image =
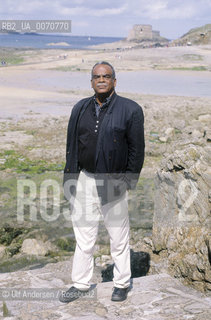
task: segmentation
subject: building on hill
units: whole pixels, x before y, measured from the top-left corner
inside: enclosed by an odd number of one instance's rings
[[[137,24],[133,26],[132,30],[129,31],[129,34],[127,38],[128,41],[133,41],[152,40],[152,41],[160,38],[160,33],[161,32],[152,30],[152,26],[150,25],[141,24]]]

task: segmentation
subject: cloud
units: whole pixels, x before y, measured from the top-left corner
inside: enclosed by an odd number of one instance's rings
[[[172,0],[156,0],[158,1],[150,0],[140,0],[139,2],[135,0],[131,0],[131,5],[134,15],[144,18],[155,20],[162,19],[189,19],[197,17],[200,13],[204,14],[211,5],[211,0],[176,0],[178,1]]]
[[[126,3],[125,5],[118,7],[113,7],[95,8],[91,8],[83,6],[71,7],[64,7],[59,9],[60,14],[64,16],[67,15],[74,17],[72,16],[84,16],[88,18],[91,17],[103,17],[108,16],[119,15],[127,11],[127,7]]]
[[[80,0],[75,0],[71,1],[67,0],[57,0],[53,1],[47,0],[31,0],[30,2],[27,0],[20,0],[16,3],[10,0],[5,0],[4,4],[0,8],[0,14],[7,12],[7,16],[13,14],[14,17],[21,14],[24,16],[29,15],[31,19],[33,15],[37,19],[40,14],[40,18],[48,16],[55,18],[59,16],[62,17],[69,16],[70,18],[76,16],[89,18],[89,16],[101,17],[108,16],[120,15],[128,10],[127,1],[123,0],[123,1],[118,0],[114,3],[109,0],[103,0],[99,1],[95,0],[88,1]]]
[[[153,4],[148,4],[146,8],[147,9],[146,14],[147,17],[151,19],[166,19],[164,18],[173,19],[180,19],[189,18],[193,17],[196,12],[196,9],[188,4],[184,3],[178,6],[172,7],[168,7],[168,3],[165,4],[164,2],[160,1],[155,5]]]
[[[126,31],[131,28],[133,24],[140,23],[154,25],[156,29],[161,30],[166,30],[172,28],[186,32],[189,27],[196,26],[202,24],[209,23],[211,14],[211,0],[114,0],[52,0],[20,0],[16,1],[12,0],[1,0],[0,13],[0,19],[69,19],[73,21],[72,25],[74,29],[75,34],[85,34],[84,33],[103,35],[125,35]]]
[[[96,10],[90,9],[89,12],[92,16],[105,17],[103,16],[114,15],[119,15],[125,12],[126,12],[128,6],[126,4],[120,7],[114,8],[108,8],[98,9]]]
[[[57,0],[53,1],[47,0],[20,0],[15,2],[12,0],[6,0],[1,4],[0,13],[5,14],[7,11],[7,14],[15,16],[23,14],[23,16],[27,15],[34,16],[40,15],[52,17],[76,16],[89,18],[88,16],[98,17],[111,16],[120,16],[131,17],[130,16],[157,20],[160,19],[183,19],[197,17],[200,13],[205,14],[210,7],[211,9],[211,1],[209,0],[151,0],[100,0]]]

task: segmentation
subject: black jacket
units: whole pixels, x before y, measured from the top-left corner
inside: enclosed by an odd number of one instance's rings
[[[127,98],[121,97],[114,93],[110,104],[101,125],[98,137],[96,149],[96,177],[102,178],[107,181],[112,181],[113,189],[109,187],[109,191],[113,196],[104,195],[105,202],[114,200],[117,197],[121,196],[126,189],[131,189],[135,188],[144,160],[144,150],[145,146],[144,139],[144,117],[142,109],[137,103]],[[78,148],[77,125],[80,118],[93,97],[80,100],[74,107],[71,114],[68,126],[66,152],[66,165],[64,171],[64,182],[69,188],[80,171],[78,163]],[[69,184],[65,182],[69,180]]]

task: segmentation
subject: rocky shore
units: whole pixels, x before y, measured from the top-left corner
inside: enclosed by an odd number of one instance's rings
[[[112,276],[112,262],[109,251],[107,235],[101,223],[95,254],[95,263],[96,269],[94,283],[98,283],[100,301],[91,303],[89,309],[85,303],[80,315],[76,314],[81,302],[74,302],[75,311],[71,311],[69,306],[59,306],[58,314],[48,302],[39,310],[40,302],[30,305],[29,301],[21,306],[20,302],[8,302],[1,308],[4,315],[7,307],[12,319],[29,319],[25,308],[37,309],[36,319],[58,318],[67,319],[70,313],[73,318],[82,317],[89,319],[113,318],[120,319],[125,317],[145,319],[202,319],[209,318],[210,298],[200,294],[199,290],[210,296],[211,284],[210,184],[210,148],[211,134],[210,130],[211,118],[210,112],[211,98],[150,95],[123,93],[127,97],[135,100],[142,106],[145,116],[146,158],[136,192],[131,192],[129,196],[129,208],[131,223],[132,268],[134,277],[145,276],[134,282],[134,289],[129,300],[120,309],[109,302],[111,283],[100,284],[101,280],[110,281]],[[68,219],[68,203],[64,200],[62,186],[62,171],[65,159],[65,149],[66,131],[69,115],[74,104],[83,97],[92,94],[91,90],[57,90],[52,86],[43,86],[42,82],[49,69],[67,71],[88,71],[97,60],[108,60],[120,71],[151,69],[155,64],[161,68],[193,68],[202,64],[210,71],[211,57],[209,47],[191,48],[163,48],[114,51],[69,51],[65,61],[58,58],[64,51],[54,50],[23,52],[25,64],[0,68],[0,96],[1,102],[0,137],[0,191],[0,271],[1,287],[33,287],[36,282],[42,287],[55,288],[69,285],[72,256],[75,244],[71,223]],[[41,213],[43,198],[48,204],[48,218],[54,214],[53,194],[51,189],[47,197],[39,193],[42,183],[51,178],[59,188],[60,199],[59,203],[60,215],[55,221],[47,221]],[[33,216],[28,206],[20,215],[17,196],[29,196],[32,189],[25,190],[22,194],[18,193],[17,185],[20,181],[29,182],[34,186],[33,208],[37,209]],[[198,290],[185,287],[174,278]],[[32,283],[23,279],[33,279],[35,274],[37,280]],[[37,278],[41,269],[35,268],[42,268],[42,281]],[[36,78],[32,78],[39,71],[40,82]],[[18,310],[24,315],[18,318]],[[62,274],[69,275],[64,280]],[[169,304],[173,306],[174,316]],[[209,76],[209,71],[203,71]]]
[[[61,291],[69,287],[69,271],[71,266],[70,262],[60,262],[56,264],[48,264],[45,268],[26,271],[19,271],[14,273],[0,274],[0,298],[3,302],[2,311],[2,317],[0,314],[0,319],[22,320],[35,319],[50,319],[54,320],[59,319],[85,319],[83,320],[118,319],[163,320],[167,319],[176,320],[183,320],[187,319],[200,320],[204,320],[209,319],[210,315],[211,298],[206,296],[195,290],[183,285],[176,279],[164,273],[157,275],[146,276],[132,279],[131,286],[131,290],[128,294],[128,300],[118,303],[110,301],[112,289],[112,282],[97,283],[97,285],[87,297],[81,298],[69,304],[63,304],[59,302],[57,297]],[[95,276],[94,283],[98,281]]]

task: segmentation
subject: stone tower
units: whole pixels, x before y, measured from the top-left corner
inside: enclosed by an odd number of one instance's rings
[[[153,41],[160,40],[160,33],[161,32],[152,30],[152,26],[150,25],[136,24],[135,26],[134,24],[132,31],[131,29],[127,38],[128,41],[136,41],[149,40]]]
[[[152,26],[151,25],[147,25],[138,24],[134,25],[132,30],[130,30],[127,40],[129,41],[134,40],[152,40],[153,36]]]

